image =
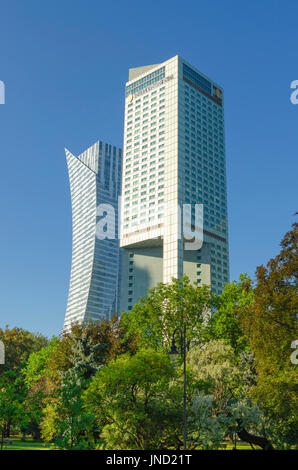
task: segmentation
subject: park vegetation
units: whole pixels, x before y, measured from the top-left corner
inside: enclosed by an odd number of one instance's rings
[[[291,361],[291,345],[297,337],[297,234],[298,227],[295,223],[282,241],[280,253],[265,266],[258,266],[254,283],[246,274],[225,286],[221,295],[216,295],[206,286],[199,287],[192,285],[187,277],[164,284],[159,284],[129,312],[122,312],[120,319],[115,317],[108,321],[72,325],[71,330],[51,339],[16,328],[0,330],[0,338],[5,344],[6,358],[5,365],[0,365],[0,445],[14,433],[29,436],[60,449],[183,449],[183,368],[180,358],[174,366],[169,357],[173,331],[186,324],[187,379],[187,449],[220,449],[228,439],[236,446],[239,439],[252,447],[265,450],[297,448],[298,436],[297,390],[297,365]]]

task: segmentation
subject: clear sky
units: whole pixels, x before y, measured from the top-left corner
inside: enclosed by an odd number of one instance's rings
[[[290,103],[290,82],[298,78],[298,4],[296,0],[273,1],[219,0],[152,1],[48,0],[0,0],[0,79],[6,84],[6,104],[0,106],[0,154],[1,160],[0,183],[1,200],[0,259],[0,325],[18,326],[48,335],[59,334],[64,321],[71,262],[71,204],[64,146],[76,155],[99,139],[122,147],[124,99],[124,88],[129,68],[164,61],[178,53],[225,89],[225,108],[231,281],[246,271],[253,277],[256,266],[266,262],[279,251],[279,242],[294,220],[293,214],[297,208],[297,160],[298,106]]]

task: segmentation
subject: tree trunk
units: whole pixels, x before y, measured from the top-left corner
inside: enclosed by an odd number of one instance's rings
[[[10,438],[11,428],[11,420],[8,420],[6,423],[5,427],[4,436],[6,438]]]
[[[237,431],[238,437],[243,441],[247,442],[252,445],[254,444],[259,446],[264,450],[274,450],[273,446],[272,445],[268,440],[267,438],[254,435],[248,432],[244,429],[242,428],[241,430]]]
[[[4,436],[4,427],[2,428],[1,439],[1,452],[3,450]]]

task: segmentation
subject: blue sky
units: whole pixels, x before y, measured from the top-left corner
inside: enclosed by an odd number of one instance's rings
[[[77,154],[99,139],[122,147],[124,89],[129,67],[161,62],[178,53],[225,89],[225,107],[231,280],[246,272],[253,276],[256,266],[266,262],[279,251],[279,242],[294,220],[293,214],[297,208],[297,141],[298,107],[290,103],[290,82],[298,78],[298,3],[294,0],[279,1],[267,0],[249,2],[241,0],[186,1],[105,2],[91,0],[27,1],[2,0],[0,6],[0,79],[6,84],[6,105],[0,105],[0,153],[1,161],[0,184],[1,201],[0,210],[0,325],[18,326],[48,335],[59,334],[63,325],[71,263],[71,207],[64,146]]]

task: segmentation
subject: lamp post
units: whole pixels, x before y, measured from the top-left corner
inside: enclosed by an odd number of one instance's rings
[[[184,381],[183,404],[183,442],[184,450],[186,450],[186,326],[184,322],[181,328],[179,327],[176,328],[173,333],[171,350],[169,352],[170,357],[174,362],[179,354],[183,357],[184,373]],[[180,334],[180,350],[177,350],[175,340],[175,336],[178,331]]]

